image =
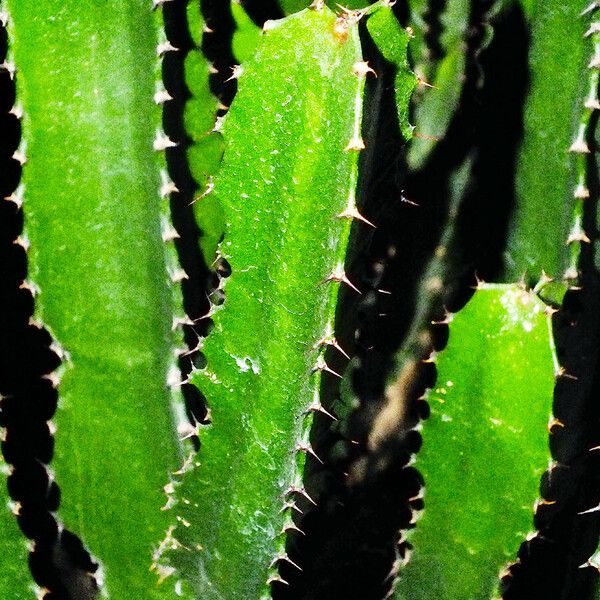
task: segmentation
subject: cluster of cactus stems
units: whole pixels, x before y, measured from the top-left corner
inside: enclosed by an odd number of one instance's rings
[[[597,584],[599,510],[597,381],[599,334],[595,214],[599,185],[594,155],[600,74],[600,2],[548,0],[351,1],[346,8],[324,0],[241,1],[139,0],[105,3],[68,0],[0,0],[1,140],[0,345],[7,356],[0,370],[3,484],[0,547],[0,592],[10,599],[181,598],[212,600],[354,598],[435,599],[600,598]],[[469,131],[496,117],[484,113],[498,68],[485,61],[501,45],[499,32],[516,19],[525,31],[527,86],[518,99],[522,131],[512,149],[507,171],[488,143]],[[507,197],[488,197],[500,180]]]

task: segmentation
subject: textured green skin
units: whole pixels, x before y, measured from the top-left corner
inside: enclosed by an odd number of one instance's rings
[[[429,57],[429,50],[425,42],[425,29],[426,25],[423,17],[428,5],[428,0],[410,0],[407,2],[409,10],[409,20],[410,26],[413,30],[413,40],[410,46],[410,56],[411,62],[422,76],[428,75],[427,71],[429,67],[433,66],[431,61],[428,61]]]
[[[261,36],[261,30],[246,13],[239,0],[234,0],[231,5],[231,12],[236,24],[236,29],[232,41],[232,49],[237,61],[242,64],[251,59]]]
[[[353,74],[353,64],[361,59],[358,26],[351,27],[347,41],[341,42],[333,34],[335,16],[329,9],[303,11],[281,22],[263,36],[252,61],[248,62],[239,81],[239,91],[223,126],[226,145],[224,161],[215,183],[215,193],[223,204],[227,227],[220,250],[233,269],[224,286],[225,303],[214,315],[215,326],[203,345],[208,367],[191,378],[209,399],[213,424],[200,431],[201,449],[196,459],[198,466],[185,474],[176,494],[180,501],[173,510],[190,524],[178,527],[174,535],[187,548],[199,548],[199,553],[180,550],[167,556],[203,599],[222,598],[237,600],[268,596],[267,577],[275,573],[269,564],[283,550],[286,536],[279,534],[288,516],[283,512],[285,491],[300,478],[305,456],[294,448],[306,434],[312,419],[305,414],[321,387],[321,372],[310,373],[322,351],[315,346],[334,319],[339,283],[321,283],[344,257],[351,221],[337,218],[355,192],[358,152],[344,150],[360,125],[364,80]]]
[[[28,159],[24,170],[26,234],[30,238],[29,275],[42,292],[36,299],[36,318],[42,321],[68,353],[61,384],[53,467],[62,492],[60,517],[102,563],[110,598],[175,598],[169,587],[156,588],[156,576],[149,572],[152,552],[165,528],[168,516],[160,510],[164,502],[163,486],[180,461],[172,414],[172,396],[165,382],[173,355],[172,296],[167,277],[165,247],[161,239],[161,223],[160,172],[165,157],[153,150],[153,140],[161,121],[161,110],[153,101],[159,69],[156,53],[161,21],[146,0],[103,3],[57,0],[9,0],[13,23],[14,54],[18,67],[18,98],[25,111],[23,130]]]
[[[310,6],[314,0],[279,0],[280,5],[285,14],[288,15],[294,13]],[[327,0],[326,4],[334,10],[339,11],[339,6],[351,9],[359,9],[364,8],[373,3],[369,0],[347,0],[343,2],[337,2],[334,0]]]
[[[206,262],[210,264],[223,233],[224,223],[220,206],[212,197],[205,195],[212,177],[218,169],[223,153],[223,142],[221,134],[214,130],[217,116],[218,104],[217,100],[212,94],[209,83],[210,76],[209,65],[201,50],[204,26],[205,24],[197,0],[190,0],[187,6],[187,14],[188,28],[195,46],[186,57],[184,67],[186,84],[190,94],[184,110],[184,122],[186,133],[191,140],[187,150],[187,158],[190,171],[198,187],[198,197],[194,204],[194,214],[200,229],[200,246]]]
[[[31,600],[34,596],[32,591],[35,586],[27,567],[28,555],[27,542],[19,529],[15,516],[9,509],[10,498],[6,489],[6,479],[3,474],[1,483],[0,496],[0,593],[4,598],[14,600]],[[0,456],[0,467],[4,473],[7,466]]]
[[[572,225],[573,190],[576,184],[576,165],[572,155],[568,153],[580,120],[581,100],[587,94],[588,76],[587,64],[590,54],[590,42],[582,37],[590,21],[579,16],[588,3],[580,0],[566,3],[560,0],[549,0],[531,5],[531,46],[529,63],[531,80],[530,92],[525,106],[523,143],[519,154],[516,173],[517,206],[513,215],[505,259],[505,281],[518,281],[526,274],[528,281],[535,284],[543,271],[550,276],[561,278],[571,261],[570,250],[565,243]]]
[[[396,65],[395,88],[395,93],[398,121],[404,139],[408,141],[412,138],[413,128],[409,121],[409,103],[418,80],[411,70],[408,60],[408,47],[410,40],[410,34],[401,26],[390,8],[378,10],[367,19],[367,29],[376,46],[386,60]]]
[[[551,410],[555,370],[555,359],[546,307],[536,296],[514,285],[481,284],[468,305],[452,319],[449,343],[437,360],[438,383],[428,396],[432,416],[423,424],[423,445],[417,465],[425,480],[425,510],[408,539],[415,548],[411,560],[403,570],[394,596],[396,600],[489,600],[497,589],[499,571],[515,556],[520,544],[533,525],[533,505],[538,496],[540,476],[547,466],[549,458],[547,425]]]
[[[443,30],[439,41],[445,55],[433,65],[430,60],[425,60],[417,66],[422,75],[434,88],[423,87],[421,97],[416,97],[414,120],[416,125],[415,136],[409,149],[407,158],[411,168],[416,169],[422,166],[440,138],[444,136],[458,105],[463,85],[466,61],[465,49],[466,39],[466,29],[469,21],[470,3],[465,0],[448,0],[446,9],[441,16]],[[416,30],[421,21],[413,16]],[[416,41],[418,42],[422,34],[419,34]]]

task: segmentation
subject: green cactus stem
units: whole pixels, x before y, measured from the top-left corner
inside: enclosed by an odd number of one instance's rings
[[[517,285],[480,284],[474,296],[464,309],[452,317],[450,340],[446,349],[437,357],[438,383],[426,396],[432,412],[423,429],[423,447],[419,455],[418,466],[425,480],[424,497],[425,510],[407,537],[414,550],[409,563],[401,572],[394,597],[398,600],[414,600],[467,598],[489,600],[497,591],[499,573],[515,555],[522,540],[532,528],[533,507],[538,498],[540,477],[549,462],[548,431],[554,424],[549,418],[557,366],[551,331],[550,314],[545,304],[532,293]]]
[[[464,192],[472,167],[472,159],[468,158],[449,178],[450,203],[438,245],[433,252],[420,280],[414,314],[410,328],[394,359],[394,375],[390,378],[384,394],[384,403],[380,412],[375,416],[369,435],[369,450],[376,454],[382,450],[388,440],[411,428],[414,424],[411,414],[411,386],[398,385],[399,380],[405,382],[416,374],[415,369],[420,361],[428,357],[432,349],[431,327],[434,316],[442,312],[450,290],[455,282],[460,264],[460,255],[456,238],[456,221],[464,196]]]
[[[133,0],[99,5],[94,2],[9,0],[10,34],[17,71],[18,102],[24,111],[22,144],[19,151],[24,163],[22,184],[26,235],[31,245],[28,258],[31,283],[39,292],[35,299],[35,319],[50,329],[63,364],[53,377],[59,390],[53,469],[62,491],[60,517],[68,528],[77,533],[101,565],[107,598],[177,598],[172,586],[156,587],[156,576],[149,571],[154,548],[168,524],[162,487],[182,459],[176,432],[181,407],[176,359],[181,338],[178,325],[186,320],[181,308],[178,280],[186,276],[177,265],[169,220],[168,196],[174,189],[166,170],[164,150],[174,144],[161,131],[161,104],[169,99],[161,78],[161,57],[174,49],[163,34],[161,11],[145,0]]]
[[[367,20],[367,29],[373,41],[385,59],[395,65],[396,69],[394,91],[397,110],[398,122],[403,137],[407,141],[412,138],[414,128],[409,121],[409,105],[418,79],[411,69],[408,60],[408,48],[411,37],[411,33],[407,30],[402,28],[391,9],[391,5],[384,3],[381,9],[374,12]]]
[[[600,102],[598,96],[600,61],[600,22],[592,22],[584,35],[589,41],[592,51],[589,55],[588,70],[588,93],[580,109],[580,115],[576,135],[569,149],[573,155],[576,183],[573,189],[573,196],[571,220],[571,228],[567,240],[570,251],[568,265],[563,277],[568,281],[577,281],[580,255],[582,243],[591,243],[584,230],[584,223],[585,201],[590,198],[588,166],[588,156],[590,152],[588,141],[591,137],[591,121],[594,111],[600,110]],[[582,16],[596,11],[599,6],[597,2],[593,2],[583,11]]]
[[[517,203],[512,217],[505,257],[505,281],[519,281],[524,275],[531,286],[546,284],[545,277],[556,280],[541,292],[547,300],[559,304],[567,288],[577,282],[579,246],[587,240],[583,227],[583,207],[588,188],[586,169],[587,143],[589,135],[590,115],[597,103],[597,66],[589,69],[590,57],[594,60],[597,43],[596,35],[592,30],[587,37],[588,19],[581,18],[584,2],[565,3],[558,0],[535,2],[529,8],[531,32],[530,69],[530,89],[525,105],[523,142],[516,167],[516,187]]]
[[[578,182],[574,192],[574,204],[573,208],[574,218],[574,227],[579,225],[579,233],[584,236],[582,223],[585,201],[589,199],[590,194],[588,189],[587,154],[591,151],[588,145],[591,113],[600,108],[600,104],[598,100],[598,90],[600,63],[600,22],[592,21],[584,36],[589,39],[593,47],[593,53],[588,63],[589,73],[589,94],[584,102],[578,135],[571,148],[575,146],[574,150]],[[584,568],[590,567],[600,571],[600,544],[589,560],[580,567]],[[594,16],[600,7],[600,2],[594,0],[581,14]],[[582,518],[591,518],[596,515],[600,509],[600,505],[589,508],[582,512]],[[579,243],[573,245],[571,256],[572,263],[577,267],[579,259]],[[595,600],[600,599],[600,586],[597,582]],[[574,228],[574,237],[578,238],[578,231]],[[588,239],[580,240],[575,239],[574,241],[589,241]],[[591,451],[598,451],[598,448],[592,448]],[[575,269],[574,274],[578,274]]]
[[[244,599],[269,595],[268,584],[278,580],[277,562],[288,559],[285,552],[286,531],[296,528],[292,518],[297,502],[308,501],[301,481],[306,454],[312,452],[309,437],[313,411],[325,411],[319,394],[324,377],[334,377],[324,358],[326,349],[336,345],[333,328],[339,285],[346,285],[360,293],[344,273],[344,258],[353,221],[367,228],[355,204],[359,152],[362,148],[361,121],[365,73],[358,34],[358,14],[345,13],[339,18],[326,7],[313,7],[282,20],[268,22],[254,54],[239,70],[239,91],[222,125],[226,152],[212,192],[222,205],[227,229],[218,254],[231,265],[231,277],[220,280],[226,301],[211,311],[215,327],[202,345],[208,366],[190,377],[208,399],[212,424],[200,430],[201,450],[186,463],[182,480],[172,491],[177,528],[169,531],[164,547],[177,549],[160,557],[161,564],[176,567],[202,598]]]
[[[423,165],[439,139],[443,138],[458,105],[466,73],[466,58],[467,32],[471,10],[471,4],[462,0],[448,0],[446,8],[440,15],[442,30],[439,41],[442,57],[430,57],[424,52],[423,13],[430,8],[421,2],[411,3],[411,23],[417,35],[415,47],[422,50],[416,58],[415,70],[421,82],[420,93],[414,96],[414,121],[417,125],[415,138],[412,142],[407,157],[410,168],[416,169]]]
[[[353,10],[365,8],[373,3],[369,0],[347,0],[343,3],[339,3],[334,0],[279,0],[279,3],[285,15],[289,15],[302,10],[310,6],[315,7],[326,5],[333,9],[343,7],[346,9]]]
[[[241,4],[240,0],[233,0],[231,7],[232,15],[236,24],[236,30],[233,37],[232,44],[233,53],[239,63],[243,64],[251,58],[259,41],[261,33],[261,28],[256,25],[248,15]]]
[[[213,259],[218,244],[223,234],[224,224],[220,206],[216,200],[208,194],[212,186],[212,178],[218,169],[223,153],[223,142],[221,133],[217,129],[217,121],[218,101],[212,94],[210,87],[210,76],[212,68],[202,53],[203,34],[209,34],[197,0],[190,0],[187,5],[187,14],[188,28],[195,46],[186,56],[184,66],[186,84],[191,95],[186,103],[184,111],[184,124],[190,143],[187,149],[187,158],[191,173],[198,187],[198,194],[193,205],[194,213],[201,232],[200,245],[205,261],[209,264]]]

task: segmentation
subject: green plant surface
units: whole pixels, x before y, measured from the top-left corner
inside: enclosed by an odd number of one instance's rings
[[[410,58],[412,63],[423,78],[427,75],[427,69],[433,65],[433,61],[430,61],[431,52],[426,43],[425,34],[428,26],[425,20],[425,14],[429,5],[428,0],[409,0],[407,4],[409,12],[409,20],[410,26],[413,32],[413,41],[410,45]]]
[[[240,0],[233,0],[231,6],[231,10],[236,26],[232,41],[232,49],[238,63],[242,64],[248,61],[252,56],[259,41],[261,30],[252,20],[246,12],[243,7]]]
[[[396,69],[394,89],[399,127],[406,142],[411,139],[414,127],[409,123],[409,106],[411,98],[418,80],[410,68],[408,60],[408,48],[411,37],[410,33],[400,25],[391,9],[382,7],[371,15],[367,21],[367,29],[373,41],[385,59],[395,65]]]
[[[463,310],[453,316],[448,346],[437,358],[438,384],[427,396],[432,415],[423,424],[423,446],[418,458],[418,467],[424,478],[424,512],[407,538],[414,549],[410,562],[402,571],[394,597],[398,600],[456,599],[489,600],[497,590],[499,572],[512,559],[533,525],[533,506],[538,497],[540,477],[549,462],[548,429],[556,367],[550,320],[544,303],[534,294],[516,285],[480,284],[474,296]]]
[[[320,0],[279,0],[279,2],[284,14],[289,15],[302,10],[312,5],[317,5]],[[323,0],[322,3],[328,6],[333,10],[342,8],[353,10],[365,8],[373,3],[369,0],[346,0],[343,2],[337,2],[334,0]]]
[[[192,374],[191,379],[209,400],[212,424],[200,431],[201,449],[188,463],[174,496],[178,528],[168,534],[166,545],[178,548],[162,557],[189,579],[200,597],[237,600],[269,596],[268,579],[277,579],[277,561],[285,559],[285,531],[294,527],[291,517],[294,501],[303,497],[302,474],[306,453],[311,451],[308,437],[314,411],[321,410],[320,389],[326,372],[325,349],[334,343],[333,326],[339,284],[351,285],[342,272],[352,219],[357,216],[355,203],[365,74],[355,67],[363,61],[356,20],[340,20],[326,7],[309,9],[268,25],[252,58],[243,66],[237,95],[222,125],[225,141],[224,161],[216,178],[213,194],[220,200],[226,220],[226,234],[218,252],[231,266],[231,277],[221,280],[226,302],[213,310],[214,328],[203,344],[207,367]]]
[[[463,0],[448,0],[446,8],[440,15],[442,30],[439,41],[443,54],[439,59],[423,58],[423,50],[416,66],[417,75],[425,79],[433,88],[422,86],[422,94],[415,96],[414,111],[414,121],[417,125],[416,134],[409,149],[407,158],[411,168],[416,169],[422,166],[439,139],[443,138],[458,106],[465,77],[467,32],[471,8],[471,4]],[[424,8],[421,3],[417,3],[411,20],[416,31],[423,27],[422,16],[418,11]],[[421,31],[415,41],[419,42],[422,36]]]
[[[25,236],[29,241],[29,277],[40,292],[35,299],[35,317],[50,330],[63,363],[60,378],[53,467],[61,489],[60,517],[67,528],[77,533],[102,566],[106,594],[112,598],[176,598],[170,587],[157,588],[155,574],[149,571],[153,550],[168,524],[168,515],[160,510],[164,502],[163,486],[181,461],[173,411],[175,400],[166,379],[175,384],[175,336],[170,327],[173,322],[175,291],[166,271],[178,280],[173,248],[161,240],[169,213],[167,195],[170,189],[162,150],[171,144],[161,131],[162,83],[158,55],[168,50],[162,32],[161,13],[145,0],[101,3],[54,0],[9,0],[11,42],[17,67],[18,102],[24,109],[22,153],[26,158],[22,181],[24,189]]]
[[[573,245],[581,242],[571,236],[583,233],[581,219],[582,207],[581,198],[574,197],[578,192],[586,160],[579,155],[588,155],[584,145],[587,130],[582,113],[582,104],[590,89],[588,64],[592,53],[592,43],[584,35],[590,21],[580,15],[586,4],[580,1],[566,3],[559,0],[545,2],[535,2],[531,9],[531,46],[529,58],[530,88],[525,104],[523,141],[516,164],[516,188],[517,202],[513,213],[505,258],[505,281],[518,281],[524,276],[534,286],[541,277],[542,271],[551,277],[571,281],[576,280],[578,250],[573,254]]]
[[[0,490],[0,529],[2,533],[0,537],[0,593],[4,597],[16,600],[31,600],[33,596],[34,583],[27,567],[28,554],[27,543],[17,524],[15,513],[18,507],[13,505],[6,489],[6,482],[4,481]],[[8,473],[9,467],[0,457],[0,468],[4,474]]]
[[[186,56],[184,64],[185,81],[190,94],[184,109],[184,124],[189,143],[186,154],[190,171],[198,187],[198,193],[193,206],[194,214],[200,229],[200,247],[205,260],[208,264],[212,261],[225,226],[220,207],[207,192],[212,188],[212,178],[218,169],[223,153],[223,141],[221,133],[217,129],[218,100],[213,96],[210,87],[211,66],[202,53],[203,34],[206,28],[199,2],[195,0],[189,0],[186,13],[188,27],[194,46]]]

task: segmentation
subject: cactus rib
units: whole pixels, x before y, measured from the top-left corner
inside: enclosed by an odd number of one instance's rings
[[[577,278],[578,247],[585,236],[582,227],[583,198],[573,200],[574,191],[578,196],[586,193],[580,186],[585,181],[585,137],[589,130],[589,107],[581,108],[580,98],[589,91],[588,87],[595,78],[594,69],[588,70],[589,42],[584,36],[587,27],[580,15],[583,6],[577,2],[567,3],[554,0],[545,3],[535,2],[528,9],[531,31],[530,68],[531,86],[525,103],[524,134],[516,165],[516,205],[512,215],[505,255],[504,281],[517,281],[524,277],[532,288],[547,277],[556,281],[540,290],[543,298],[559,305],[566,290]],[[562,65],[556,70],[554,61],[546,61],[550,54]],[[555,174],[551,179],[547,175],[549,170]]]
[[[568,150],[573,154],[576,183],[573,190],[572,222],[567,241],[570,250],[566,270],[563,276],[566,281],[577,284],[579,263],[582,243],[591,242],[584,230],[584,221],[585,201],[590,198],[588,165],[590,126],[593,112],[600,109],[598,93],[600,62],[600,22],[592,22],[584,36],[590,39],[593,51],[587,66],[589,71],[588,84],[588,93],[583,104],[579,120],[577,124],[577,134]],[[593,13],[598,7],[598,2],[592,2],[581,16]]]
[[[35,306],[35,317],[46,324],[64,349],[60,376],[54,468],[62,489],[61,516],[67,526],[74,529],[102,564],[105,590],[110,597],[174,598],[176,594],[168,585],[158,589],[149,570],[154,545],[166,527],[168,517],[161,512],[163,483],[179,462],[180,450],[175,429],[182,410],[177,391],[180,380],[176,365],[180,335],[170,330],[187,319],[179,310],[176,285],[182,276],[173,246],[162,242],[170,230],[167,199],[172,189],[163,152],[174,144],[162,131],[160,104],[168,98],[161,79],[161,57],[174,49],[164,35],[160,9],[153,14],[151,1],[131,0],[115,5],[78,7],[77,3],[55,0],[43,3],[9,0],[15,39],[14,51],[19,70],[18,94],[25,113],[23,129],[28,158],[24,171],[26,233],[31,241],[29,264],[31,276],[40,290]],[[108,20],[111,28],[99,29]]]
[[[204,598],[268,596],[268,584],[280,580],[276,563],[285,559],[285,532],[296,528],[291,515],[295,503],[307,497],[301,481],[306,454],[312,452],[309,435],[312,412],[324,410],[319,396],[323,377],[333,376],[324,358],[324,349],[335,342],[333,324],[339,284],[354,287],[344,273],[344,258],[353,219],[360,219],[355,200],[359,152],[363,146],[361,135],[362,99],[365,75],[354,71],[361,58],[357,21],[361,14],[347,12],[338,18],[326,7],[316,7],[295,14],[282,21],[268,22],[252,59],[241,67],[238,93],[222,125],[226,143],[224,161],[211,191],[223,206],[227,227],[219,253],[229,264],[233,273],[220,284],[226,297],[223,306],[213,306],[214,329],[202,344],[208,366],[191,377],[209,400],[212,424],[200,430],[201,451],[191,459],[174,494],[178,527],[170,534],[177,549],[164,555]],[[276,235],[262,246],[258,242],[270,231],[286,231],[286,236]]]
[[[520,539],[532,525],[532,507],[538,494],[539,478],[548,463],[547,424],[551,406],[556,362],[547,307],[535,294],[516,285],[480,283],[474,296],[464,309],[452,316],[449,346],[437,357],[438,383],[427,395],[432,414],[423,425],[423,446],[417,462],[425,480],[424,513],[407,536],[414,549],[410,563],[402,570],[394,598],[400,600],[467,598],[489,600],[497,591],[499,571],[519,547]],[[478,452],[471,451],[474,442]]]
[[[31,327],[25,322],[10,322],[15,316],[9,310],[2,313],[2,334],[0,338],[0,349],[3,356],[0,382],[0,430],[4,457],[0,454],[0,471],[2,475],[0,486],[0,596],[22,600],[32,597],[33,580],[27,566],[28,553],[27,542],[16,521],[31,514],[32,488],[41,490],[41,501],[37,501],[39,512],[53,510],[52,499],[53,484],[50,474],[34,449],[35,444],[28,436],[36,427],[31,427],[37,420],[46,425],[44,417],[26,418],[33,393],[27,393],[27,387],[18,380],[25,369],[14,366],[23,361],[21,336],[27,337],[27,330]],[[14,185],[8,185],[3,179],[0,191],[0,219],[1,227],[0,252],[3,257],[13,254],[26,254],[27,240],[19,236],[16,227],[22,204]],[[6,268],[3,260],[0,295],[9,305],[17,303],[19,296],[31,294],[21,276],[16,277]],[[14,89],[16,70],[11,50],[7,49],[5,56],[0,49],[0,89],[2,93]],[[2,112],[0,116],[0,129],[6,132],[8,122],[21,116],[17,105],[6,105],[3,97]],[[5,35],[10,17],[0,1],[0,32]],[[0,164],[0,170],[8,172],[15,159],[9,155],[3,155]],[[35,545],[45,545],[40,539],[39,531],[27,530],[26,535],[35,540]],[[39,380],[41,374],[26,368],[24,373]],[[20,436],[28,440],[24,445]],[[39,402],[39,398],[34,398],[33,403]],[[8,150],[17,150],[15,146]]]

